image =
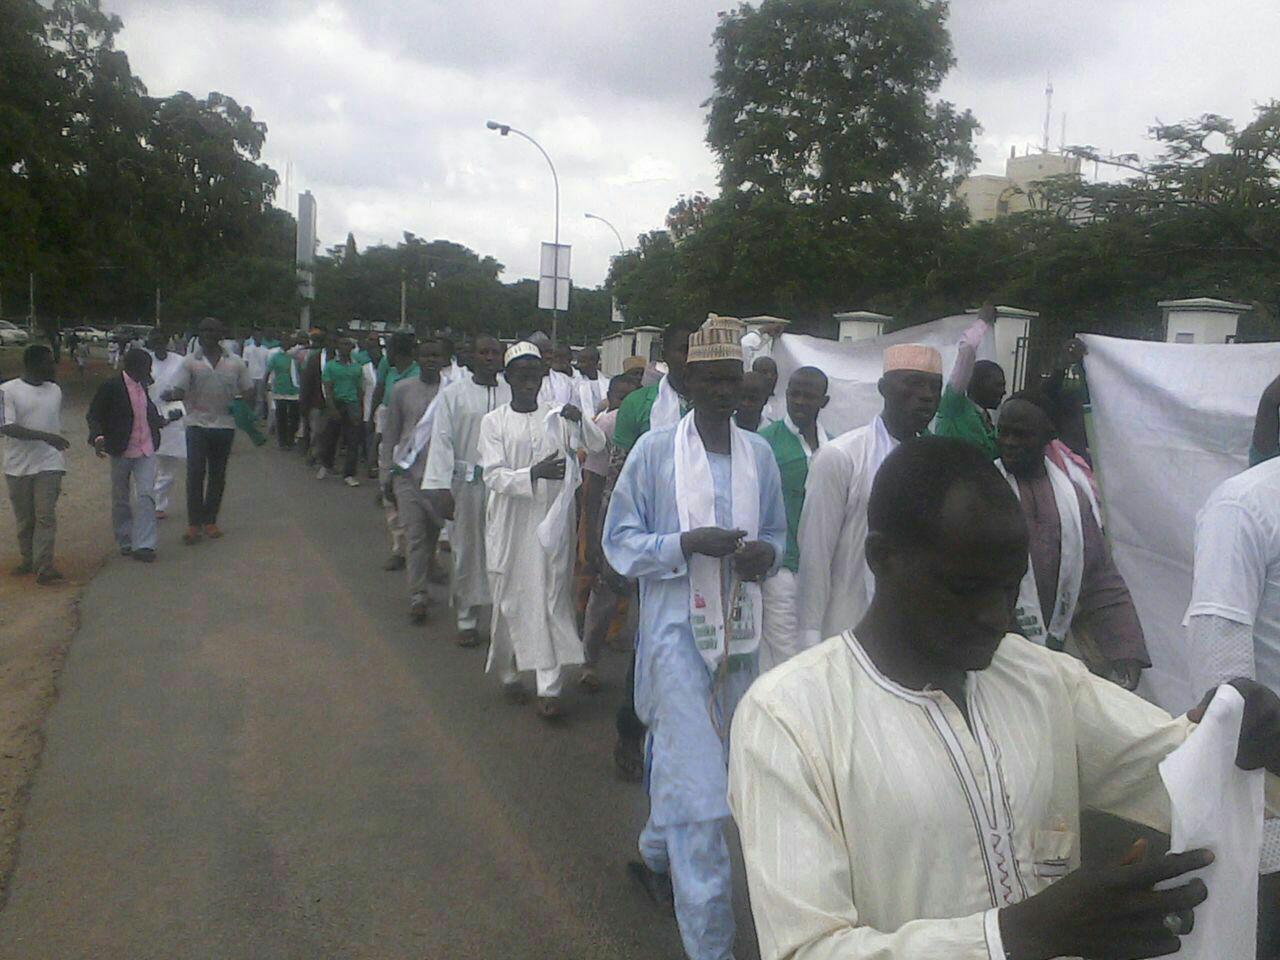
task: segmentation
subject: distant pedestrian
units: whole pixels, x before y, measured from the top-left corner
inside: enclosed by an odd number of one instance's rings
[[[52,351],[44,345],[31,345],[23,352],[23,376],[0,385],[1,403],[0,432],[5,438],[3,463],[10,499],[14,512],[22,561],[12,572],[15,576],[35,573],[39,584],[49,586],[65,579],[53,565],[56,519],[55,508],[66,467],[63,453],[70,444],[61,434],[61,389],[54,381],[55,371]]]
[[[215,540],[223,535],[217,523],[236,426],[230,407],[236,398],[251,395],[253,384],[244,361],[224,350],[222,342],[225,335],[222,322],[208,317],[199,326],[200,356],[186,356],[176,384],[162,399],[184,401],[187,413],[187,488],[188,528],[182,540],[191,546],[205,536]]]
[[[159,446],[156,452],[157,462],[155,489],[156,519],[167,519],[171,488],[180,470],[184,470],[187,453],[185,410],[177,404],[166,404],[163,395],[176,385],[183,369],[184,357],[169,350],[169,337],[157,328],[151,334],[149,341],[152,360],[150,394],[165,423],[161,429]],[[166,414],[166,407],[179,414],[176,418]]]
[[[266,378],[273,410],[279,449],[293,449],[299,425],[299,384],[300,374],[293,350],[272,349],[267,362]]]
[[[164,420],[146,390],[151,383],[152,357],[144,349],[132,348],[125,355],[122,374],[110,378],[100,386],[89,406],[87,417],[89,440],[98,458],[111,457],[112,525],[117,544],[122,554],[143,562],[155,560],[157,540],[155,486],[157,471],[157,456]]]
[[[353,359],[354,341],[348,338],[338,341],[337,356],[324,364],[321,379],[328,416],[323,435],[317,479],[325,479],[335,467],[336,454],[340,439],[344,449],[343,479],[348,487],[360,486],[356,474],[360,447],[363,441],[363,402],[364,378],[363,366]]]

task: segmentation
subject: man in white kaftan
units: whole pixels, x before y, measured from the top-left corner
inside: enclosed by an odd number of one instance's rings
[[[885,400],[885,411],[870,424],[843,434],[822,447],[810,460],[799,530],[800,557],[799,561],[798,646],[803,650],[856,624],[870,603],[874,582],[865,560],[866,510],[872,483],[882,462],[900,442],[924,432],[936,412],[942,389],[941,357],[933,347],[906,343],[886,349],[880,391]]]
[[[506,377],[512,393],[511,402],[486,415],[481,422],[478,443],[479,465],[489,492],[486,516],[486,557],[496,618],[504,629],[495,628],[486,669],[499,673],[510,699],[520,699],[515,690],[521,669],[536,671],[539,713],[548,718],[558,715],[564,665],[582,664],[584,657],[572,597],[572,580],[576,546],[576,490],[581,478],[578,451],[599,452],[605,448],[605,436],[576,406],[554,407],[536,401],[542,362],[535,346],[520,342],[505,353]]]
[[[157,520],[167,516],[171,488],[178,473],[185,470],[186,450],[185,417],[167,421],[160,431],[160,443],[156,450],[157,466],[154,494]],[[149,351],[152,357],[152,382],[148,390],[152,401],[163,414],[171,407],[160,398],[177,384],[185,358],[168,350],[168,337],[158,329],[153,331],[149,339]]]
[[[496,339],[486,336],[477,338],[472,356],[473,372],[444,387],[435,417],[421,488],[452,503],[441,505],[440,516],[452,516],[451,554],[453,562],[451,593],[459,631],[459,645],[477,646],[480,613],[492,603],[485,552],[487,491],[479,464],[480,421],[489,413],[510,402],[511,391],[498,372],[502,362],[502,349]]]
[[[1156,956],[1152,945],[1178,945],[1165,919],[1204,900],[1201,881],[1154,892],[1154,884],[1206,865],[1202,850],[1080,874],[1079,811],[1087,806],[1168,831],[1171,810],[1157,764],[1185,740],[1193,725],[1088,672],[1078,660],[1004,632],[1027,560],[1027,532],[1017,502],[983,452],[963,441],[930,437],[906,443],[886,460],[871,496],[869,549],[877,576],[875,601],[862,622],[771,671],[754,685],[741,703],[732,732],[729,799],[739,826],[763,960],[1003,960],[1033,956]],[[1242,691],[1262,709],[1267,691]],[[1280,798],[1273,776],[1267,785],[1272,802]],[[1280,738],[1272,720],[1265,734]]]
[[[610,565],[624,576],[640,580],[640,626],[635,665],[636,714],[649,729],[647,760],[650,814],[638,841],[643,862],[631,868],[653,895],[668,881],[686,954],[695,960],[725,960],[732,956],[734,925],[729,854],[723,831],[726,818],[726,737],[736,703],[756,676],[762,610],[758,578],[775,572],[785,552],[787,526],[777,465],[767,442],[730,422],[742,377],[740,335],[725,318],[714,317],[690,338],[686,376],[695,408],[673,427],[649,430],[633,447],[616,484],[604,526],[603,548]],[[729,451],[712,449],[717,424]],[[719,548],[702,542],[719,536],[729,540]]]

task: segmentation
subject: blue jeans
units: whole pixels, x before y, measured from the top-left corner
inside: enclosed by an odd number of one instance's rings
[[[155,487],[157,472],[157,457],[153,455],[135,458],[111,457],[112,501],[112,522],[117,545],[135,550],[155,550],[157,541]]]

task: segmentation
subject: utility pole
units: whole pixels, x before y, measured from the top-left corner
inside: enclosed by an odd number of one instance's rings
[[[403,270],[400,285],[400,326],[402,330],[406,325],[407,286]]]
[[[33,333],[35,329],[35,322],[36,314],[34,296],[34,272],[29,272],[29,331]]]
[[[155,292],[155,326],[159,327],[161,323],[161,288],[157,285]]]

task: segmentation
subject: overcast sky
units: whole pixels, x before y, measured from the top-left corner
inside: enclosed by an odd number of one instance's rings
[[[505,280],[537,274],[538,242],[551,239],[554,208],[549,170],[532,145],[485,130],[489,118],[521,128],[539,140],[555,160],[561,180],[561,239],[573,246],[573,280],[586,286],[601,283],[618,242],[604,225],[583,218],[588,211],[612,220],[630,247],[639,233],[662,226],[666,211],[681,193],[715,192],[715,165],[704,143],[704,101],[711,92],[715,16],[728,0],[103,0],[126,21],[119,43],[152,94],[223,92],[248,105],[269,128],[265,158],[282,176],[291,161],[294,193],[308,188],[318,199],[320,239],[327,248],[354,232],[360,246],[398,240],[402,231],[460,242],[507,265]],[[1067,142],[1150,155],[1147,127],[1213,111],[1243,121],[1257,104],[1280,94],[1280,2],[1262,0],[953,0],[951,27],[958,64],[945,85],[944,96],[973,110],[983,125],[980,172],[1001,174],[1008,151],[1041,141],[1046,77],[1055,87],[1052,141],[1056,149],[1065,110]]]

